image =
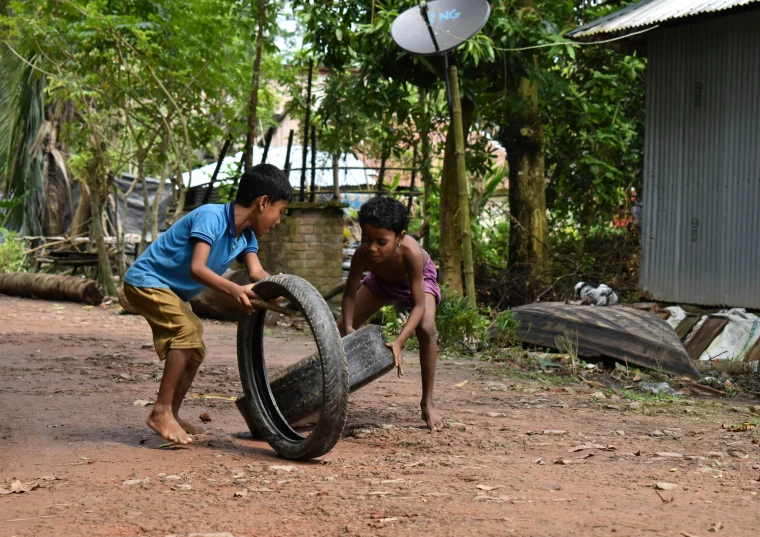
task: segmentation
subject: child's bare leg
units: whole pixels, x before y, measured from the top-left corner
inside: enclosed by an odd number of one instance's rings
[[[188,434],[202,434],[207,431],[201,427],[192,424],[184,420],[179,417],[179,409],[193,381],[200,364],[196,359],[190,359],[180,380],[180,383],[175,392],[172,404],[172,408],[175,419]]]
[[[388,303],[388,299],[377,295],[370,290],[365,285],[361,285],[356,294],[355,301],[354,317],[352,327],[357,330],[375,313],[383,306]],[[345,328],[343,320],[343,315],[341,314],[337,321],[338,326],[341,336],[345,336]]]
[[[173,406],[174,397],[179,390],[183,375],[189,363],[192,359],[193,349],[171,349],[167,355],[162,378],[157,399],[152,411],[147,420],[147,425],[168,441],[183,444],[190,444],[193,440],[177,421],[174,415]]]
[[[434,407],[433,393],[437,355],[438,351],[435,326],[435,316],[436,304],[434,296],[426,293],[426,310],[423,318],[416,330],[416,334],[420,345],[420,357],[422,384],[422,392],[421,407],[422,417],[430,430],[440,430],[446,426],[444,419]]]

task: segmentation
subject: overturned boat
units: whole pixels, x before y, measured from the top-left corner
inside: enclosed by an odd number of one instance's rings
[[[699,378],[700,373],[674,330],[666,321],[651,313],[626,306],[598,307],[574,305],[558,302],[548,302],[521,306],[512,310],[520,325],[517,331],[517,339],[527,345],[564,351],[563,339],[576,346],[578,356],[585,359],[613,358],[622,362],[665,372],[672,375]]]

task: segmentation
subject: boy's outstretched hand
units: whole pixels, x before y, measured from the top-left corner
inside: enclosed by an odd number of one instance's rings
[[[392,343],[386,343],[386,346],[392,350],[394,356],[395,364],[397,368],[399,377],[403,376],[403,365],[402,346],[398,344],[398,339]]]
[[[239,309],[247,314],[252,314],[255,310],[250,301],[250,299],[257,299],[258,295],[253,291],[254,283],[242,286],[237,286],[237,288],[232,291],[231,296]]]

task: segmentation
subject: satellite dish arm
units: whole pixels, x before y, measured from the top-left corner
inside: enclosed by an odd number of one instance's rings
[[[440,50],[439,46],[432,27],[430,23],[428,12],[428,6],[427,2],[422,2],[419,6],[420,11],[423,19],[426,25],[430,35],[436,52],[439,52]]]
[[[422,1],[419,6],[420,12],[428,30],[436,52],[441,52],[433,29],[430,22],[427,2]],[[446,93],[449,115],[451,115],[453,110],[452,105],[451,90],[450,86],[449,73],[448,54],[444,52],[444,78],[446,86]]]

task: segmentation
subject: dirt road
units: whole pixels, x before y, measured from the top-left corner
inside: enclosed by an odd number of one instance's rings
[[[149,408],[134,406],[136,400],[154,401],[161,369],[150,347],[150,331],[143,319],[100,308],[0,297],[0,491],[31,489],[0,495],[0,537],[41,535],[154,536],[228,533],[234,536],[432,535],[601,536],[667,535],[680,536],[756,536],[760,466],[759,431],[731,432],[721,426],[755,420],[746,403],[688,399],[666,404],[605,397],[579,384],[560,385],[541,379],[510,378],[500,366],[459,359],[440,359],[436,388],[439,407],[453,427],[435,435],[421,428],[419,416],[419,369],[414,352],[407,354],[407,376],[399,379],[392,373],[354,394],[345,438],[324,458],[306,464],[277,459],[267,444],[247,438],[245,424],[231,401],[188,398],[184,415],[200,425],[199,414],[209,412],[211,436],[186,449],[158,449],[163,442],[143,425]],[[206,323],[208,355],[190,394],[239,394],[234,324]],[[307,355],[313,347],[307,334],[280,328],[266,338],[267,356],[284,363]]]

